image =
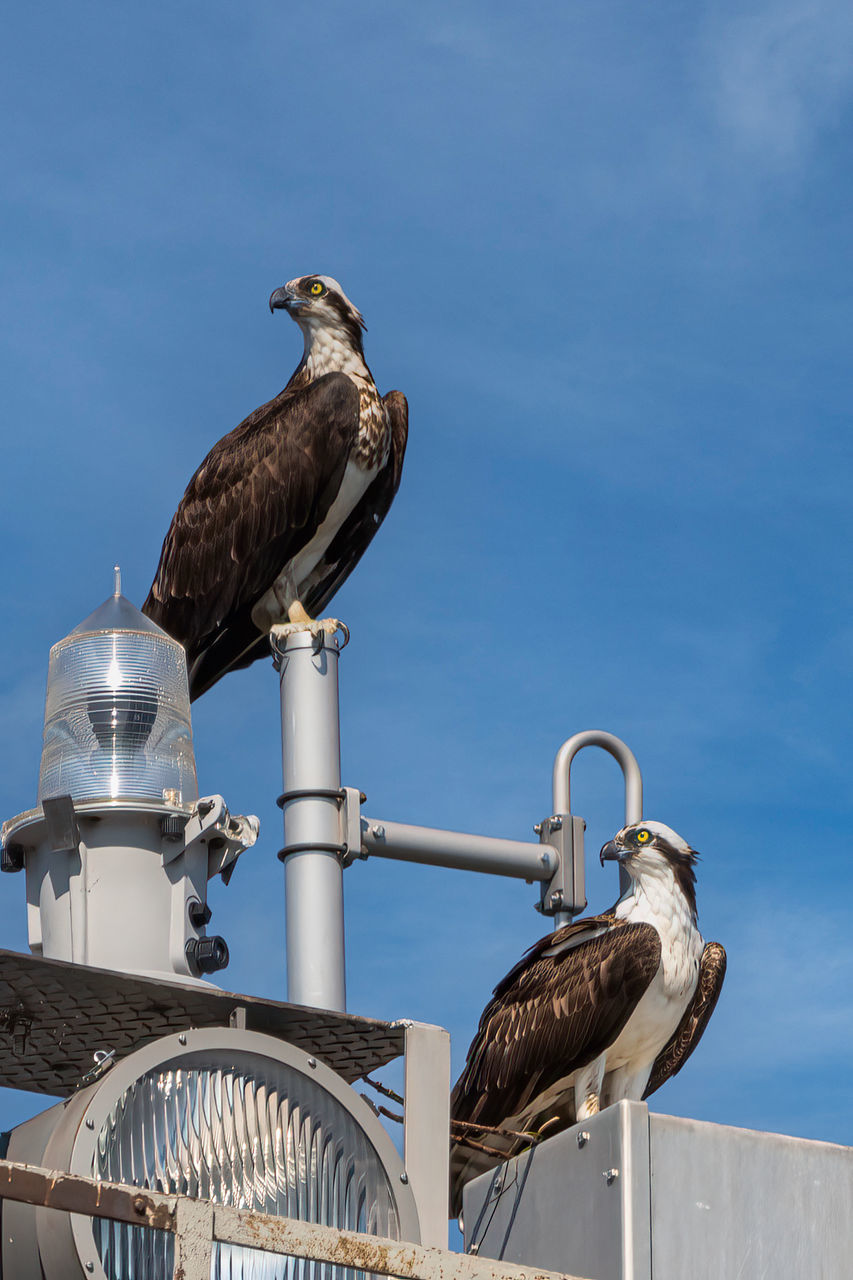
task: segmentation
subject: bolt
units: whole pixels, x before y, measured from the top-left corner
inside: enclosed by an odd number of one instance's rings
[[[94,1262],[88,1261],[85,1265],[86,1271],[90,1273],[94,1272]]]
[[[580,1131],[577,1135],[577,1144],[579,1149],[582,1149],[590,1139],[590,1135],[588,1131]]]
[[[187,1042],[187,1037],[185,1033],[180,1033],[178,1037],[179,1044],[185,1046]]]
[[[619,1170],[615,1168],[612,1168],[607,1170],[603,1171],[602,1176],[605,1180],[607,1185],[610,1186],[619,1178]]]
[[[85,1122],[87,1129],[92,1130],[94,1129],[94,1121],[88,1117]]]
[[[135,1196],[132,1203],[133,1205],[134,1212],[140,1215],[144,1215],[147,1208],[147,1202],[145,1196]]]
[[[316,1068],[317,1062],[314,1057],[308,1057],[308,1064],[311,1069]]]
[[[550,825],[552,830],[557,831],[562,830],[562,819],[558,816],[553,816],[550,820]]]
[[[536,835],[541,835],[543,827],[543,823],[538,823],[534,825],[534,831]]]
[[[404,1185],[408,1183],[409,1179],[407,1174],[404,1170],[400,1175],[400,1180]]]
[[[559,907],[563,901],[563,892],[560,890],[556,890],[551,896],[550,902],[552,907]]]
[[[543,865],[547,865],[549,861],[549,854],[544,850],[539,856],[539,860]]]
[[[379,824],[372,824],[372,832],[375,838],[379,839],[383,839],[385,835],[385,829],[383,825]]]

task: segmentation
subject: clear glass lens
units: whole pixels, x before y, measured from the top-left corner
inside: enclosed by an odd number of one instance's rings
[[[164,635],[129,631],[72,634],[51,649],[48,676],[43,747],[38,800],[69,793],[76,800],[129,798],[162,801],[166,795],[191,803],[199,797],[192,743],[186,667],[183,649]]]
[[[187,1065],[148,1072],[120,1097],[98,1135],[93,1172],[96,1178],[209,1199],[219,1203],[397,1239],[400,1223],[385,1170],[371,1144],[344,1106],[316,1082],[277,1062],[244,1053],[218,1065]],[[97,1219],[93,1220],[96,1245],[108,1280],[159,1280],[173,1273],[173,1237],[168,1233]],[[350,1280],[361,1273],[325,1264],[219,1244],[215,1245],[210,1280]]]

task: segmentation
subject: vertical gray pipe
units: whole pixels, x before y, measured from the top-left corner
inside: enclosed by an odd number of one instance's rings
[[[285,857],[287,1000],[297,1004],[340,1011],[346,1010],[343,893],[343,871],[340,853],[340,804],[332,795],[297,796],[283,802],[285,847],[302,846]],[[273,643],[279,660],[284,794],[308,791],[338,792],[341,786],[338,687],[338,637],[299,632]]]

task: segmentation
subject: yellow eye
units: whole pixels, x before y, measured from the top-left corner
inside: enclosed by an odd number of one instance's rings
[[[316,280],[310,287],[310,293],[314,296],[318,296],[322,295],[324,291],[324,287],[322,283]]]
[[[639,829],[636,834],[636,839],[638,844],[646,844],[651,838],[651,833],[646,829]]]

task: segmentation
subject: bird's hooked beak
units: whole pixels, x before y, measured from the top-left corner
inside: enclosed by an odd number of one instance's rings
[[[600,851],[600,860],[602,867],[606,860],[614,860],[622,863],[630,857],[631,850],[617,844],[615,840],[612,839],[603,845]]]
[[[269,305],[271,313],[276,309],[286,309],[291,315],[301,305],[296,295],[291,292],[287,286],[283,286],[274,290],[269,299]]]

